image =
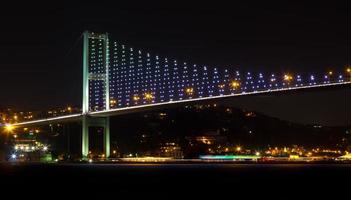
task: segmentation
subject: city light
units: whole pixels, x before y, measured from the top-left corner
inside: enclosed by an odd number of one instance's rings
[[[10,124],[6,124],[5,127],[5,129],[7,133],[11,133],[14,129],[15,127],[14,126]]]
[[[248,161],[257,161],[257,160],[262,157],[255,155],[206,155],[204,156],[200,156],[200,159],[207,160],[228,160],[233,161],[237,160]]]
[[[122,161],[131,162],[163,162],[170,161],[173,159],[169,157],[159,157],[147,156],[145,157],[139,157],[125,158],[121,158]]]
[[[11,157],[12,159],[16,159],[17,157],[17,155],[16,154],[12,154]]]

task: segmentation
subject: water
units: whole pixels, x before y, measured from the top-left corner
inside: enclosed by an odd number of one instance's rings
[[[20,164],[16,165],[0,164],[0,185],[3,191],[17,190],[26,191],[26,195],[44,191],[63,196],[73,194],[104,196],[112,193],[116,194],[153,195],[179,195],[190,194],[194,195],[221,194],[261,195],[265,194],[274,195],[278,194],[299,196],[303,192],[310,192],[310,195],[322,194],[337,195],[349,189],[351,182],[351,164],[45,164]]]

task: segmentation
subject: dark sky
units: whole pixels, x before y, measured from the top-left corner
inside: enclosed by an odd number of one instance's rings
[[[200,64],[215,66],[231,66],[245,71],[282,72],[321,72],[332,68],[344,71],[346,65],[351,64],[351,19],[350,8],[346,4],[304,3],[238,3],[217,5],[200,3],[196,4],[182,3],[173,4],[151,3],[136,4],[110,3],[72,3],[34,3],[2,6],[0,14],[0,84],[1,88],[0,107],[11,107],[24,110],[45,108],[66,105],[81,105],[81,43],[77,42],[81,33],[85,30],[111,33],[113,38],[137,48],[156,52],[160,55]],[[276,117],[304,123],[320,123],[330,125],[351,124],[351,88],[331,89],[281,95],[238,98],[230,100],[233,105],[257,110]]]

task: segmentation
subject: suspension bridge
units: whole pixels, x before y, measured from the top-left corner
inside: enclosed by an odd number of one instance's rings
[[[83,35],[83,76],[82,109],[81,113],[23,122],[9,125],[7,126],[24,126],[38,124],[77,120],[82,121],[82,157],[86,158],[89,153],[89,127],[102,127],[104,131],[104,151],[107,158],[110,154],[110,116],[143,110],[143,109],[168,105],[214,99],[296,90],[351,84],[351,68],[340,72],[328,71],[322,74],[290,73],[254,73],[232,68],[221,68],[192,64],[151,54],[128,46],[111,39],[108,33],[96,33],[85,31]]]

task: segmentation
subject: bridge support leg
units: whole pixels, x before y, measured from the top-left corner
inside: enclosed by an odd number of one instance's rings
[[[110,121],[109,117],[104,117],[94,118],[87,116],[83,116],[82,125],[82,158],[84,159],[88,159],[89,153],[89,128],[92,127],[102,127],[104,131],[103,132],[103,139],[104,145],[103,143],[105,157],[107,160],[110,156]]]
[[[89,150],[89,125],[88,120],[89,120],[87,116],[83,116],[82,123],[82,157],[83,159],[87,159],[88,158]]]
[[[110,118],[108,117],[105,118],[104,135],[104,151],[106,158],[109,158],[110,156]]]

